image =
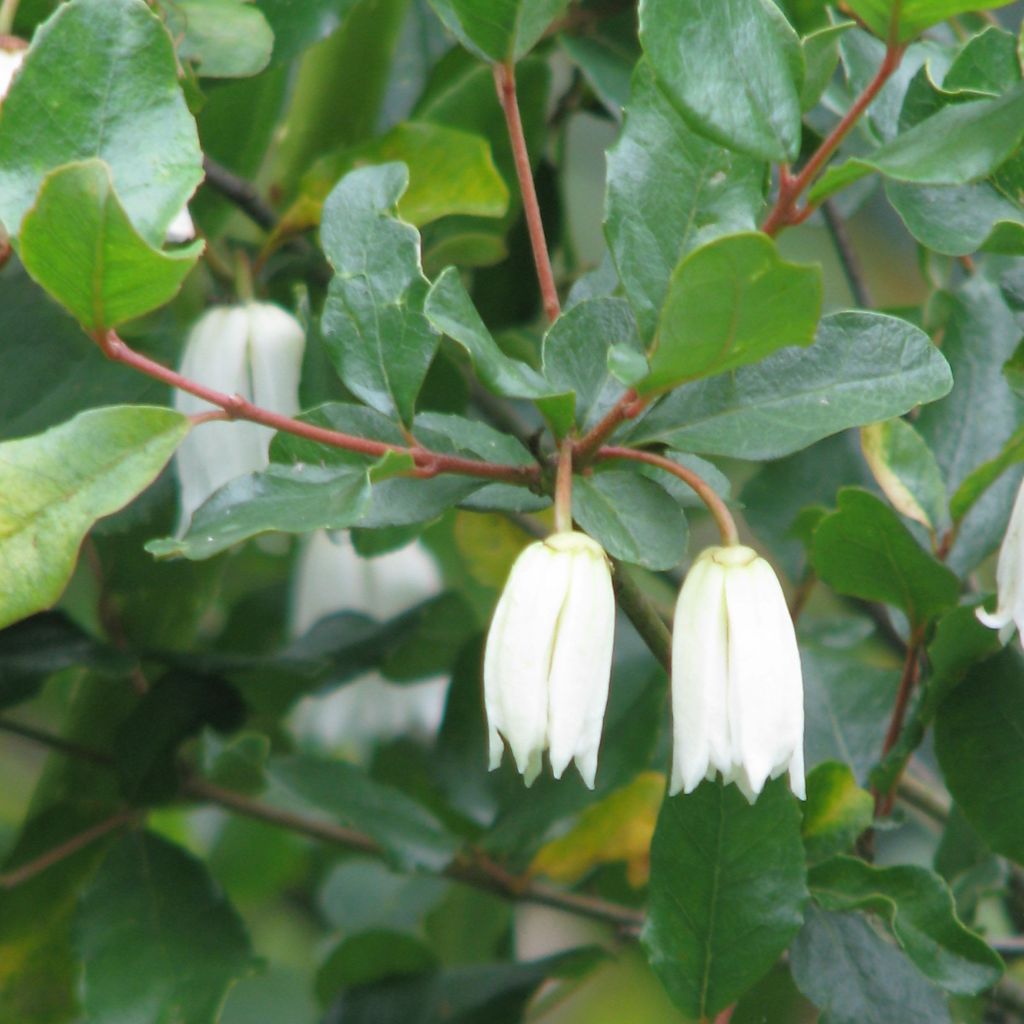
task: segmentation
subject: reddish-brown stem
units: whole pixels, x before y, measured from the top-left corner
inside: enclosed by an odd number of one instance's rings
[[[730,1024],[735,1008],[735,1003],[722,1011],[716,1016],[714,1024]]]
[[[562,443],[559,451],[554,500],[554,506],[555,528],[557,532],[568,532],[572,530],[572,486],[573,464],[573,442],[567,438]]]
[[[721,534],[723,545],[736,545],[739,540],[738,529],[724,501],[698,474],[684,466],[664,456],[646,451],[624,447],[606,446],[599,449],[594,457],[600,460],[613,459],[629,459],[646,463],[673,474],[690,486],[706,506],[716,522]]]
[[[111,832],[134,821],[137,816],[137,811],[121,811],[81,832],[43,854],[0,876],[0,890],[9,890],[27,882],[49,868],[67,858]]]
[[[648,400],[638,396],[635,390],[629,389],[609,411],[585,436],[574,444],[574,460],[579,467],[591,459],[604,442],[622,422],[636,417],[645,407]]]
[[[889,725],[883,744],[881,756],[883,760],[896,744],[902,732],[910,699],[917,682],[921,647],[923,640],[922,631],[918,629],[911,635],[907,648],[903,668]],[[892,789],[885,793],[876,793],[876,816],[886,816],[892,811],[896,782],[894,782]]]
[[[545,313],[549,321],[553,322],[560,315],[560,304],[547,245],[517,98],[514,66],[498,63],[493,68],[498,98],[503,111],[510,140]]]
[[[539,481],[540,468],[536,465],[503,465],[430,451],[419,447],[410,447],[364,438],[317,426],[261,408],[238,395],[229,395],[201,384],[176,372],[133,350],[112,331],[96,339],[107,357],[219,407],[231,418],[248,420],[322,444],[380,458],[391,452],[409,455],[413,459],[416,475],[426,477],[446,473],[473,476],[527,486]]]
[[[895,42],[895,30],[891,35],[883,60],[875,76],[820,145],[797,175],[791,175],[786,166],[780,167],[778,194],[776,201],[760,229],[772,237],[786,226],[799,224],[812,213],[817,205],[809,203],[800,209],[796,208],[799,198],[812,182],[900,64],[906,47]]]

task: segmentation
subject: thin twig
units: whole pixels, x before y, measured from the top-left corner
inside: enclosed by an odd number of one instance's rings
[[[318,443],[374,457],[397,453],[410,456],[415,466],[414,476],[430,477],[443,473],[473,476],[527,486],[535,485],[540,479],[540,465],[503,465],[430,451],[421,447],[410,447],[368,439],[313,425],[257,406],[240,396],[219,392],[162,365],[131,348],[112,331],[96,339],[105,354],[113,361],[125,364],[149,376],[194,395],[224,410],[232,419],[245,419]]]
[[[613,583],[618,603],[656,660],[668,671],[670,670],[672,641],[670,629],[657,610],[640,589],[627,566],[613,559],[614,570]]]
[[[266,231],[271,231],[276,226],[278,218],[275,212],[262,197],[252,184],[208,156],[204,156],[204,168],[207,184],[228,199],[248,216],[253,222]]]
[[[918,628],[912,635],[906,651],[905,660],[890,721],[884,741],[881,756],[882,761],[896,744],[902,732],[911,695],[917,682],[920,662],[920,654],[923,641],[923,632]],[[887,792],[875,792],[876,816],[886,816],[891,812],[894,800],[894,787]]]
[[[574,459],[578,466],[585,465],[620,424],[639,415],[646,406],[649,399],[639,397],[634,389],[629,389],[599,422],[582,438],[575,444]]]
[[[0,36],[7,36],[12,32],[20,0],[3,0],[0,4]]]
[[[859,260],[853,247],[845,223],[839,215],[832,200],[826,200],[821,207],[822,215],[838,255],[841,266],[855,302],[860,308],[871,309],[874,303]]]
[[[497,94],[505,119],[512,150],[545,313],[549,321],[553,322],[560,315],[560,303],[554,278],[518,104],[514,66],[497,63],[493,68]]]
[[[595,456],[598,460],[623,459],[643,462],[675,475],[691,487],[713,516],[721,534],[723,544],[728,546],[739,543],[739,536],[736,524],[725,503],[709,484],[694,471],[664,456],[642,450],[616,446],[606,446],[599,449]]]
[[[111,766],[113,762],[107,754],[87,747],[40,729],[4,718],[0,718],[0,731],[27,739],[63,754],[103,766]]]
[[[54,865],[66,859],[111,832],[137,820],[139,813],[133,809],[118,812],[106,819],[88,828],[33,859],[26,862],[18,867],[0,875],[0,890],[9,890],[25,883]]]
[[[572,530],[573,517],[572,512],[573,482],[573,441],[567,437],[560,445],[555,487],[554,508],[555,528],[557,532],[568,532]]]

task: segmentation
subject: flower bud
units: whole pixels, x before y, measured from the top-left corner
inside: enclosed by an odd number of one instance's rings
[[[735,782],[752,803],[767,781],[788,770],[791,790],[802,800],[805,796],[803,757],[803,692],[800,659],[793,625],[779,581],[770,565],[747,546],[711,547],[698,556],[685,581],[676,606],[672,650],[673,763],[670,793],[693,791],[704,778],[712,779],[718,771],[726,782]]]
[[[989,613],[979,607],[976,612],[979,620],[988,627],[1000,630],[1000,635],[1005,643],[1013,633],[1014,627],[1024,636],[1024,480],[1018,491],[999,554],[996,572],[998,604],[995,612]]]
[[[203,315],[189,334],[180,368],[183,375],[229,395],[237,394],[259,406],[284,415],[294,415],[299,409],[298,390],[304,345],[304,331],[296,319],[276,305],[251,302],[241,306],[214,308]],[[215,421],[192,431],[178,450],[175,462],[180,483],[182,514],[180,529],[184,530],[196,509],[214,492],[234,478],[266,468],[273,429],[245,421],[222,422]],[[213,405],[180,390],[175,394],[175,407],[188,416],[212,410]]]
[[[599,744],[610,679],[615,610],[609,563],[601,545],[580,532],[562,532],[527,547],[518,557],[497,606],[487,639],[484,664],[485,705],[489,724],[490,768],[499,766],[503,750],[502,736],[507,740],[517,766],[529,787],[540,771],[543,752],[547,747],[554,776],[558,779],[573,758],[587,787],[594,787]]]

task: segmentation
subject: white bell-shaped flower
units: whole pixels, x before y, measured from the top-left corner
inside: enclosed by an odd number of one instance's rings
[[[16,48],[8,48],[0,43],[0,102],[2,102],[10,87],[14,77],[24,61],[27,51],[19,42]]]
[[[609,688],[615,616],[615,605],[608,559],[601,545],[580,532],[562,532],[530,545],[518,556],[497,606],[487,639],[484,664],[484,695],[489,728],[490,766],[493,771],[501,761],[504,737],[528,786],[540,772],[543,750],[548,749],[553,774],[558,779],[573,758],[586,785],[594,787],[601,732]]]
[[[1004,643],[1012,634],[1015,626],[1024,639],[1024,482],[1023,480],[1017,494],[999,554],[996,572],[998,602],[995,612],[989,613],[979,607],[976,613],[980,621],[988,627],[999,630]]]
[[[803,691],[800,659],[794,628],[779,581],[770,565],[748,546],[710,547],[697,558],[685,580],[676,606],[672,655],[672,697],[674,744],[670,793],[693,791],[704,778],[712,779],[719,772],[726,782],[735,782],[752,803],[768,779],[788,771],[791,790],[802,800],[805,796],[803,749]]]
[[[310,535],[299,556],[292,590],[291,635],[302,636],[323,617],[343,611],[361,612],[381,622],[392,619],[442,592],[442,579],[435,561],[419,542],[366,559],[356,552],[347,533],[330,536],[323,530]],[[291,720],[299,735],[365,757],[376,743],[407,735],[429,737],[437,732],[443,713],[448,681],[447,676],[432,677],[412,684],[390,682],[377,672],[369,672],[325,696],[307,697],[298,704]]]
[[[187,340],[180,368],[183,375],[229,395],[237,394],[257,405],[280,414],[293,415],[299,410],[298,391],[305,340],[303,328],[294,317],[276,305],[251,302],[243,305],[209,309],[194,326]],[[214,421],[193,429],[176,453],[176,467],[180,484],[182,516],[179,529],[184,531],[199,505],[230,480],[266,468],[273,430],[255,423],[240,421]],[[184,391],[175,394],[175,408],[189,416],[208,411],[215,407]]]

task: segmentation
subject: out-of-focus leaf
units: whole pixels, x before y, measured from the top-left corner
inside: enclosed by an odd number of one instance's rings
[[[244,925],[200,863],[182,849],[151,833],[138,831],[123,838],[109,852],[82,897],[78,912],[75,943],[83,964],[83,1002],[89,1020],[101,1024],[129,1021],[176,1021],[182,1024],[207,1024],[216,1017],[231,983],[250,969],[253,959]]]
[[[20,252],[25,268],[47,291],[71,312],[89,333],[100,333],[167,303],[175,295],[204,248],[202,240],[167,253],[154,248],[135,230],[113,188],[110,170],[101,160],[93,159],[55,169],[44,181],[35,205],[28,211],[21,225]]]
[[[605,232],[626,295],[633,308],[644,344],[651,342],[674,268],[687,253],[721,235],[754,230],[763,201],[765,167],[760,161],[733,152],[706,139],[691,128],[661,90],[646,60],[636,67],[622,134],[608,154]]]
[[[898,9],[898,21],[897,40],[903,42],[914,37],[930,26],[962,13],[975,10],[998,8],[1007,4],[1010,0],[910,0],[848,0],[847,6],[862,19],[883,40],[888,37],[894,10]]]
[[[654,348],[650,356],[651,374],[636,386],[640,394],[653,394],[698,379],[753,363],[786,346],[811,344],[817,327],[821,303],[821,269],[782,260],[773,241],[763,234],[750,233],[724,237],[709,243],[685,256],[673,273],[661,314]]]
[[[849,766],[840,762],[828,761],[816,766],[807,776],[807,800],[804,808],[802,834],[809,861],[815,862],[849,849],[860,834],[872,826],[875,801],[869,792],[859,787]]]
[[[767,972],[800,927],[806,896],[804,854],[800,838],[799,812],[783,778],[770,783],[751,806],[735,786],[706,781],[692,794],[665,799],[651,847],[650,909],[642,940],[650,962],[678,1006],[691,1017],[712,1017]]]
[[[513,63],[526,55],[567,4],[568,0],[431,0],[432,5],[444,23],[469,50],[485,60],[500,63]]]
[[[59,597],[71,575],[81,540],[96,520],[123,507],[156,477],[190,428],[187,418],[169,409],[135,406],[91,410],[38,436],[0,444],[0,576],[6,581],[0,595],[0,625],[6,625],[52,605]]]
[[[841,430],[908,412],[917,404],[933,401],[949,393],[953,379],[944,357],[924,332],[905,321],[873,313],[845,312],[823,317],[814,344],[806,349],[786,348],[753,365],[683,386],[666,397],[625,434],[633,444],[662,442],[687,451],[749,459],[772,459],[787,455]]]
[[[698,0],[643,0],[640,7],[640,37],[646,54],[663,86],[694,128],[723,145],[767,161],[792,161],[799,153],[801,134],[800,92],[804,75],[803,57],[797,35],[772,0],[720,0],[710,5]],[[731,100],[722,104],[723,95]]]
[[[331,34],[342,24],[358,0],[254,0],[254,4],[262,11],[273,32],[273,47],[272,60],[274,64],[288,63],[307,47]]]
[[[823,580],[841,593],[869,600],[881,601],[902,608],[915,626],[923,626],[927,621],[956,604],[960,584],[955,574],[923,550],[895,513],[870,492],[855,488],[844,488],[837,496],[838,510],[823,519],[814,532],[813,559],[815,569]]]
[[[248,77],[257,74],[268,65],[274,45],[274,34],[259,6],[243,0],[160,0],[170,34],[176,39],[178,56],[194,64],[197,74],[203,77],[220,78]]]
[[[955,520],[962,519],[987,490],[1010,467],[1024,460],[1024,427],[1016,431],[1006,443],[1002,451],[995,458],[981,464],[963,480],[950,500],[950,512]]]
[[[27,58],[4,101],[0,121],[0,219],[15,236],[47,173],[69,162],[99,158],[110,166],[114,185],[132,225],[150,245],[159,246],[170,223],[202,178],[201,157],[196,129],[180,87],[172,42],[158,18],[142,0],[73,0],[59,6],[53,16],[38,30]]]

